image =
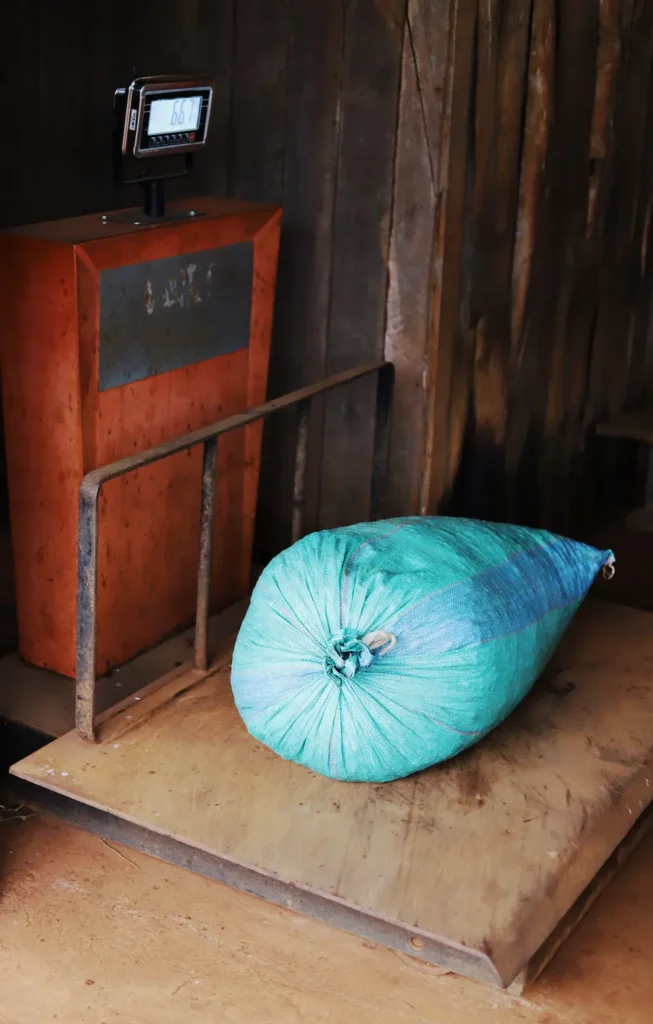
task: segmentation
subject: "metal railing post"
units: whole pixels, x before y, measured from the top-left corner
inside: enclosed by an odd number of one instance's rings
[[[378,359],[341,373],[162,444],[91,471],[81,480],[79,501],[76,694],[75,723],[80,736],[90,741],[95,741],[97,633],[98,547],[99,495],[104,483],[198,445],[203,445],[203,466],[194,658],[194,668],[204,672],[208,670],[208,634],[216,495],[217,447],[220,436],[266,418],[283,409],[297,406],[297,429],[293,489],[292,541],[303,536],[305,525],[306,479],[310,404],[313,397],[378,372],[377,411],[372,488],[372,512],[376,514],[384,484],[388,450],[390,404],[392,399],[392,366]]]
[[[292,529],[291,534],[292,543],[294,543],[304,535],[305,525],[306,479],[310,401],[306,400],[299,403],[297,407],[297,428],[293,485]]]
[[[388,362],[379,370],[377,378],[376,405],[373,460],[370,505],[370,516],[372,520],[384,518],[384,506],[389,458],[391,409],[394,389],[394,366]]]
[[[99,485],[83,480],[80,488],[78,532],[78,584],[77,607],[76,674],[75,720],[77,730],[81,736],[90,741],[95,740],[95,698],[97,631],[98,524],[98,509]]]
[[[209,627],[213,542],[216,501],[217,449],[217,437],[204,442],[200,525],[199,556],[197,587],[196,618],[194,645],[194,668],[205,671],[208,667],[208,631]]]

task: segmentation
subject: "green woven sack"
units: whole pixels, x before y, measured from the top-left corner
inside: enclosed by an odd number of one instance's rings
[[[543,531],[460,519],[414,517],[310,534],[270,563],[257,584],[233,653],[232,684],[236,705],[250,733],[283,757],[338,780],[381,782],[401,777],[451,757],[483,737],[515,709],[542,671],[599,570],[613,563],[613,555]]]

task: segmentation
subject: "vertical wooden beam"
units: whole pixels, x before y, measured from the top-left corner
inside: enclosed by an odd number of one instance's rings
[[[475,113],[474,185],[472,219],[472,253],[470,259],[470,325],[475,334],[472,413],[468,434],[473,455],[468,459],[462,489],[468,514],[491,519],[505,517],[506,506],[504,457],[508,419],[512,351],[511,336],[513,260],[519,191],[523,124],[531,24],[531,5],[523,0],[483,0],[479,3],[478,52]]]
[[[601,413],[616,411],[642,394],[653,355],[650,290],[653,280],[653,160],[646,145],[653,117],[649,100],[653,54],[653,5],[632,0],[594,0],[590,3],[533,0],[530,21],[529,5],[512,0],[478,0],[477,61],[471,59],[476,6],[464,22],[461,2],[455,5],[448,116],[453,142],[444,157],[448,170],[443,189],[442,228],[431,258],[442,261],[442,276],[436,275],[436,298],[428,360],[429,413],[422,510],[442,510],[453,493],[457,512],[506,517],[572,530],[578,523],[582,495],[589,495],[606,469],[591,464],[586,448],[586,432]],[[464,130],[473,121],[473,136]]]
[[[450,445],[452,436],[451,409],[451,393],[456,345],[460,339],[460,307],[463,284],[462,266],[469,135],[469,121],[473,76],[473,55],[477,13],[475,0],[455,0],[452,13],[450,54],[448,69],[442,157],[443,177],[435,261],[435,282],[430,335],[427,350],[427,422],[421,494],[421,512],[434,514],[451,488],[457,467],[450,458]]]
[[[590,150],[595,96],[597,58],[599,38],[599,4],[594,2],[588,11],[575,4],[561,4],[559,11],[555,116],[547,168],[544,210],[552,229],[548,234],[547,264],[539,283],[548,303],[547,315],[530,319],[528,326],[541,347],[548,349],[544,410],[541,426],[537,497],[539,522],[566,531],[571,529],[574,509],[570,507],[574,420],[572,408],[585,385],[589,339],[586,312],[591,306],[586,269],[588,265],[586,233],[589,192]]]
[[[556,440],[546,442],[555,449],[551,460],[556,479],[555,495],[550,496],[550,522],[560,529],[571,531],[580,529],[585,521],[595,516],[592,477],[600,468],[592,460],[591,438],[586,433],[586,407],[588,374],[599,299],[600,270],[604,252],[607,202],[613,183],[614,153],[612,128],[616,91],[616,72],[619,60],[619,0],[598,0],[598,45],[595,55],[594,94],[590,120],[587,167],[585,174],[588,183],[579,194],[573,277],[564,329],[566,340],[564,353],[560,358],[558,416],[549,432]],[[592,68],[585,63],[585,74],[589,87]],[[590,96],[586,95],[586,117],[590,109]]]
[[[230,144],[229,190],[232,195],[248,200],[281,204],[283,193],[285,162],[288,57],[290,23],[289,0],[238,0],[234,7],[235,16],[233,50],[232,117]]]
[[[286,155],[289,90],[288,63],[291,40],[291,0],[272,3],[267,0],[234,0],[231,106],[228,182],[229,194],[243,199],[281,204],[283,200],[287,165]],[[257,525],[254,544],[255,559],[267,558],[276,551],[270,550],[268,525],[278,513],[281,493],[292,491],[291,476],[286,480],[278,480],[274,427],[265,426],[263,434]],[[270,357],[270,373],[272,378],[286,342],[276,332],[273,336]],[[279,280],[275,304],[293,303],[295,297],[286,293],[283,283]],[[276,547],[277,551],[289,542],[291,509],[286,503],[287,539]],[[290,440],[285,463],[292,464],[292,444]]]
[[[536,453],[528,449],[533,429],[532,388],[541,386],[543,380],[538,376],[542,353],[525,324],[527,301],[532,301],[531,282],[541,263],[541,247],[536,261],[536,246],[541,228],[546,170],[553,116],[555,73],[556,41],[555,0],[534,0],[533,4],[520,175],[520,188],[517,207],[512,289],[510,390],[505,446],[506,502],[506,519],[529,520],[533,514],[528,496],[529,488],[533,494]]]
[[[230,143],[235,0],[183,0],[181,7],[182,20],[181,51],[183,67],[212,75],[215,84],[211,118],[211,127],[207,145],[198,158],[191,179],[185,184],[187,193],[194,195],[223,195],[227,192],[229,149]]]
[[[310,5],[301,0],[292,0],[290,11],[290,32],[285,147],[286,170],[283,195],[283,228],[269,387],[271,397],[319,379],[326,374],[327,344],[333,251],[333,226],[343,66],[344,0],[314,0]],[[290,534],[295,416],[284,414],[268,423],[260,492],[257,542],[261,558],[266,560],[290,542]],[[305,529],[309,532],[317,527],[324,406],[322,400],[313,401],[310,416]]]
[[[641,99],[650,92],[653,33],[653,8],[636,0],[620,0],[614,13],[618,43],[614,57],[616,69],[613,75],[613,98],[609,121],[608,148],[598,201],[604,241],[597,258],[597,304],[582,421],[589,436],[598,420],[617,413],[645,392],[646,382],[635,383],[644,373],[651,311],[644,295],[647,271],[642,265],[642,248],[646,230],[646,207],[651,198],[650,187],[640,177],[650,152],[647,140],[647,105]],[[635,462],[636,452],[621,443],[600,441],[590,451],[594,458],[588,462],[586,488],[591,511],[600,507],[604,515],[611,515],[626,499],[639,500],[633,491],[637,476]]]
[[[650,338],[653,285],[653,255],[651,251],[653,240],[653,158],[652,146],[644,150],[639,189],[639,197],[635,228],[633,234],[633,260],[629,291],[631,298],[631,337],[630,358],[627,370],[625,404],[632,407],[640,404],[645,395],[652,364]],[[649,138],[653,132],[653,105],[649,99],[645,133]]]
[[[534,247],[537,215],[542,196],[544,172],[549,141],[553,103],[554,57],[554,0],[534,0],[532,12],[531,31],[521,163],[520,185],[516,226],[513,270],[511,334],[513,363],[519,363],[524,338],[522,329]],[[507,452],[507,467],[509,475],[513,467],[514,452]]]
[[[627,325],[633,297],[632,286],[638,243],[635,234],[643,153],[650,148],[646,137],[647,105],[642,98],[649,95],[653,54],[653,8],[651,4],[632,3],[622,0],[620,23],[621,53],[616,83],[616,104],[614,112],[614,139],[609,193],[606,197],[605,224],[606,243],[602,254],[600,274],[600,299],[592,350],[585,420],[587,424],[595,423],[600,417],[620,411],[627,396],[629,355],[632,341]]]
[[[409,0],[406,30],[404,34],[392,210],[385,346],[386,358],[394,363],[396,373],[388,482],[386,515],[418,514],[420,509],[422,463],[425,445],[426,413],[426,371],[435,269],[435,249],[440,208],[442,134],[450,36],[451,0]]]
[[[653,147],[647,146],[644,150],[638,192],[638,199],[633,242],[634,252],[632,271],[632,321],[633,339],[626,391],[626,403],[631,406],[640,404],[646,394],[650,381],[653,358],[651,342],[653,274]],[[653,137],[653,97],[649,86],[647,118],[644,135],[647,139]]]
[[[587,222],[587,234],[590,238],[597,230],[597,221],[600,216],[599,198],[605,199],[608,160],[613,140],[612,130],[616,93],[616,80],[621,48],[619,26],[620,0],[599,0],[599,42],[597,58],[595,100],[592,120],[590,150],[590,186]],[[606,206],[604,201],[602,206],[603,212]]]
[[[350,365],[383,354],[390,217],[403,30],[406,0],[350,0],[346,9],[340,143],[338,161],[327,370],[334,373]],[[327,527],[360,521],[368,516],[373,452],[375,393],[374,382],[363,381],[329,397],[326,404],[321,491],[321,526]]]

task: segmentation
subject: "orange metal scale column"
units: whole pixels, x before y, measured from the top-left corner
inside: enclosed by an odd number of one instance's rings
[[[2,235],[2,387],[21,655],[29,662],[69,676],[75,675],[75,647],[78,489],[82,476],[92,469],[265,401],[281,215],[277,208],[211,199],[193,200],[195,216],[138,227],[124,218],[83,217],[15,229]],[[98,672],[118,665],[192,620],[195,600],[200,508],[201,449],[194,449],[110,483],[101,495],[98,614]],[[212,603],[217,610],[248,593],[260,456],[261,425],[223,437],[219,447]]]

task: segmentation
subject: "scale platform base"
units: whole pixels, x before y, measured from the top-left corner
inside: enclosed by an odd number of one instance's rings
[[[653,820],[648,808],[653,788],[653,659],[651,614],[601,602],[586,603],[547,672],[515,714],[481,744],[450,762],[396,783],[377,785],[336,783],[281,760],[248,735],[234,707],[224,657],[220,670],[173,700],[116,741],[90,746],[71,731],[13,766],[26,802],[104,836],[207,875],[221,882],[487,984],[519,990],[541,970]]]

